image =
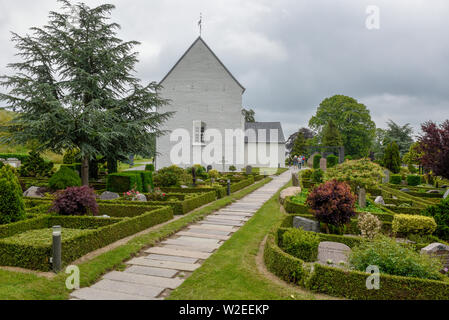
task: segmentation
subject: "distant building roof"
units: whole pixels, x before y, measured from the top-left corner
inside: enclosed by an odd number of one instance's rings
[[[254,130],[255,134],[249,136],[247,131],[245,137],[245,143],[252,142],[285,143],[285,138],[283,132],[282,127],[280,122],[245,122],[245,130]],[[259,130],[265,130],[266,136],[267,137],[259,136]],[[271,130],[278,130],[277,138],[274,134],[271,138]]]

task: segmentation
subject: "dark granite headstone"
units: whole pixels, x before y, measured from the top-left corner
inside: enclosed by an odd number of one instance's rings
[[[295,216],[293,219],[293,227],[296,228],[301,228],[306,231],[320,232],[320,223],[316,221],[309,219],[301,217]]]

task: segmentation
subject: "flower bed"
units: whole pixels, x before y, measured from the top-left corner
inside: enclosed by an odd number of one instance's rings
[[[106,218],[74,216],[63,216],[45,215],[35,218],[0,226],[0,265],[7,266],[13,266],[44,271],[52,270],[49,260],[51,256],[51,243],[42,241],[42,234],[46,234],[46,229],[50,228],[55,225],[59,225],[63,228],[70,229],[78,229],[77,233],[72,231],[70,238],[62,237],[62,264],[66,265],[80,257],[94,250],[98,249],[123,238],[169,220],[173,218],[173,210],[168,207],[145,207],[146,211],[133,217],[115,218]],[[33,234],[37,235],[38,241],[33,241]]]

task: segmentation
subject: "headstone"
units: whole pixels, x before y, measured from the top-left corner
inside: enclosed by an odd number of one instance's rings
[[[211,171],[213,167],[210,165],[208,165],[207,168],[207,172]]]
[[[293,227],[296,228],[301,228],[306,231],[320,232],[320,223],[316,221],[309,219],[301,217],[295,216],[293,219]]]
[[[382,196],[377,196],[374,202],[377,204],[384,205],[385,205],[385,202]]]
[[[364,188],[360,188],[358,194],[358,199],[359,207],[364,208],[366,207],[366,190]]]
[[[449,188],[449,186],[447,185],[442,185],[441,188],[445,189]],[[0,160],[1,162],[1,158]]]
[[[280,193],[279,200],[282,205],[286,197],[293,196],[297,195],[297,194],[301,193],[301,188],[299,187],[290,187],[281,191]]]
[[[445,199],[449,198],[449,189],[448,189],[443,196],[443,199]]]
[[[100,196],[100,200],[114,200],[120,198],[119,194],[108,191],[104,191]]]
[[[438,194],[441,192],[438,190],[430,190],[425,193],[432,194]]]
[[[5,164],[7,164],[11,166],[12,167],[17,168],[21,166],[21,161],[16,158],[9,158],[5,161],[2,162]]]
[[[134,201],[146,202],[147,200],[146,196],[143,194],[138,194],[131,200]]]
[[[426,247],[421,249],[421,253],[423,254],[427,254],[441,259],[444,268],[449,268],[449,246],[439,243],[432,243]]]
[[[40,191],[39,193],[40,187],[33,186],[29,188],[23,193],[24,198],[25,197],[29,197],[40,198],[44,196]]]
[[[297,173],[292,173],[292,185],[295,187],[299,187],[300,185],[300,183],[299,178]]]
[[[384,170],[384,172],[385,176],[382,179],[382,183],[389,183],[390,177],[390,171],[388,170]]]
[[[403,188],[399,191],[406,192],[410,192],[410,189],[406,188]]]
[[[324,171],[326,171],[327,167],[327,159],[325,158],[321,158],[320,161],[320,169]]]
[[[196,182],[199,183],[204,183],[204,180],[198,178],[197,180],[196,178]]]
[[[342,262],[346,263],[348,260],[348,256],[351,251],[350,247],[342,243],[336,242],[332,242],[324,241],[319,244],[318,251],[318,262],[321,264],[328,264],[329,260],[340,263]]]
[[[252,172],[252,167],[251,166],[247,166],[246,169],[246,174],[251,174]]]
[[[189,186],[181,185],[180,188],[185,189],[189,188],[187,187]]]

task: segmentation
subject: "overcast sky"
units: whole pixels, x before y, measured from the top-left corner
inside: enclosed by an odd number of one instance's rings
[[[136,49],[140,52],[140,62],[137,68],[138,76],[146,81],[160,81],[198,35],[198,22],[200,11],[203,15],[203,38],[247,90],[244,96],[244,106],[255,109],[257,121],[281,121],[287,136],[307,124],[319,104],[324,98],[337,94],[352,96],[367,106],[378,127],[384,127],[388,118],[400,124],[410,123],[418,134],[421,122],[428,120],[440,122],[449,118],[449,1],[445,0],[307,0],[108,0],[117,6],[112,16],[113,20],[121,25],[120,36],[125,40],[137,40],[143,44]],[[10,40],[10,30],[24,35],[30,27],[45,25],[50,10],[58,9],[59,5],[55,0],[0,0],[0,74],[7,72],[6,64],[13,61],[15,50]],[[367,5],[376,5],[380,10],[380,28],[372,30],[366,28]],[[96,5],[105,1],[86,0],[87,5]]]

